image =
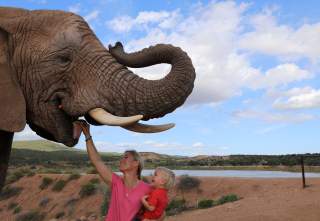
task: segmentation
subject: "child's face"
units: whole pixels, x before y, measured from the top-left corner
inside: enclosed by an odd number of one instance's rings
[[[152,185],[155,187],[160,187],[164,186],[166,182],[165,175],[163,171],[155,170],[154,174],[152,178]]]

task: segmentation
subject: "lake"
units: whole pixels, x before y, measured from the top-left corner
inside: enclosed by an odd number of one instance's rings
[[[301,172],[296,172],[274,171],[268,171],[246,170],[173,170],[176,176],[187,175],[191,176],[210,177],[230,177],[251,178],[298,178],[302,177]],[[320,173],[305,173],[305,176],[310,178],[312,177],[316,178],[320,178]],[[143,169],[142,175],[147,176],[154,173],[153,172],[154,170],[145,169],[144,171]]]

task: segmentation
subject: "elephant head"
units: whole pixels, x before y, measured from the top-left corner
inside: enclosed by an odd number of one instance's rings
[[[171,45],[159,44],[134,53],[125,53],[120,42],[107,49],[98,39],[85,21],[79,16],[70,12],[39,10],[32,11],[13,8],[0,8],[0,99],[1,103],[0,108],[0,130],[12,132],[22,131],[26,123],[40,136],[73,147],[78,141],[79,135],[77,128],[73,122],[83,115],[92,124],[103,124],[121,126],[127,129],[139,132],[158,132],[169,128],[173,125],[149,126],[138,123],[139,120],[147,120],[164,116],[183,104],[193,88],[195,76],[195,71],[189,56],[179,48]],[[161,63],[167,63],[172,65],[170,73],[160,80],[146,80],[133,73],[126,67],[144,67]]]

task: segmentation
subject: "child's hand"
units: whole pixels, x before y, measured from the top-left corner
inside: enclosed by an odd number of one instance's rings
[[[143,196],[141,200],[143,204],[144,203],[147,202],[148,195],[144,195],[146,196]]]

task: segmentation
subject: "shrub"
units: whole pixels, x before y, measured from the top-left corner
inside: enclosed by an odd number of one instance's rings
[[[11,202],[8,206],[8,210],[9,210],[13,209],[19,205],[15,202]]]
[[[52,190],[58,192],[62,190],[65,186],[67,182],[65,181],[67,180],[60,180],[56,182],[53,187]]]
[[[54,180],[48,177],[44,177],[42,180],[42,182],[39,187],[41,190],[42,188],[42,190],[47,188],[53,181]]]
[[[90,183],[88,183],[84,185],[82,185],[81,189],[79,193],[79,194],[81,198],[84,197],[89,196],[95,193],[96,191],[96,185],[92,183],[88,182]]]
[[[49,197],[45,197],[41,199],[39,203],[40,208],[41,207],[44,207],[48,204],[51,199],[47,198]]]
[[[18,206],[14,209],[13,213],[16,214],[21,212],[21,206],[20,205]]]
[[[87,171],[86,173],[89,174],[97,174],[97,171],[94,167],[90,167]]]
[[[109,188],[105,188],[104,190],[103,188],[103,202],[100,209],[101,209],[101,215],[104,216],[105,216],[108,210],[110,201],[110,197],[111,193]]]
[[[68,179],[68,181],[75,180],[80,178],[80,174],[76,173],[74,173],[70,175]]]
[[[185,210],[186,210],[186,203],[185,199],[173,199],[169,204],[166,209],[166,214],[169,216],[171,216],[179,213]]]
[[[0,194],[0,200],[4,200],[9,199],[9,198],[20,194],[23,188],[21,187],[14,187],[6,186],[2,191]]]
[[[229,194],[231,195],[222,196],[217,202],[218,205],[223,204],[229,202],[231,202],[239,200],[239,197],[238,196],[234,194]]]
[[[58,213],[55,215],[56,220],[57,219],[62,218],[64,215],[65,217],[65,212],[63,211]]]
[[[11,175],[10,173],[6,180],[6,184],[10,184],[15,182],[17,181],[25,175],[22,170],[16,170],[18,171],[14,171]]]
[[[93,184],[99,184],[100,183],[100,179],[98,178],[92,178],[89,182]]]
[[[214,206],[214,201],[210,199],[205,199],[198,202],[198,208],[202,209],[206,208],[210,208],[210,207]]]
[[[185,175],[181,176],[180,180],[176,188],[182,192],[182,195],[185,191],[189,191],[193,189],[199,189],[200,184],[200,180],[198,178],[187,176],[189,175]]]
[[[40,221],[44,220],[45,214],[46,213],[41,213],[38,211],[30,211],[26,213],[24,213],[20,215],[16,218],[16,221]]]

